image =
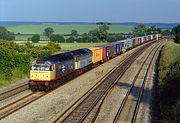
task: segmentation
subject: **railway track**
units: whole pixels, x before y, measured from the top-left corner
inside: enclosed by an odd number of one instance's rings
[[[11,103],[0,108],[0,120],[6,117],[20,109],[31,103],[40,98],[41,98],[41,97],[46,95],[46,93],[42,92],[33,92],[29,94]]]
[[[142,65],[138,71],[130,87],[130,88],[126,94],[119,108],[113,121],[113,123],[122,122],[129,122],[134,123],[136,122],[136,118],[138,113],[138,111],[141,101],[144,89],[144,86],[148,76],[150,67],[152,64],[153,59],[156,54],[158,50],[162,45],[161,41],[160,44],[155,47],[146,58]],[[137,81],[138,77],[143,73],[144,73],[144,77],[143,80],[141,80],[139,84],[140,88],[137,88],[137,84],[136,86],[134,86]],[[137,99],[135,98],[130,97],[132,92],[137,93]],[[147,66],[146,70],[147,71],[143,72],[142,71],[145,66]],[[123,117],[128,117],[128,119],[127,119]],[[132,102],[136,101],[136,103],[134,103]],[[148,66],[146,65],[147,63],[148,65]],[[130,103],[131,100],[132,103]],[[131,105],[133,104],[134,106]]]
[[[78,101],[76,102],[72,105],[63,113],[56,118],[53,122],[73,122],[71,123],[77,122],[81,122],[86,118],[89,113],[98,102],[105,96],[108,92],[116,83],[122,76],[124,73],[130,66],[141,53],[148,47],[152,44],[154,43],[152,42],[140,48],[131,55],[132,56],[125,59],[125,60],[114,69],[112,73],[111,73],[103,79],[103,82],[102,82],[89,92],[87,96],[84,98],[85,95],[84,95],[79,99],[83,99],[78,105],[77,103]],[[63,117],[65,118],[62,118]]]
[[[87,117],[85,122],[89,122],[93,123],[97,121],[96,120],[98,117],[103,104],[104,104],[104,102],[107,96],[108,96],[109,90],[108,93],[107,92],[101,100],[99,104],[95,107],[94,111],[92,111],[90,115]],[[150,54],[148,53],[149,51],[145,53],[143,57],[144,60],[147,56],[148,55]],[[148,50],[150,50],[150,53],[154,47],[155,49],[155,46],[151,47],[150,46]],[[121,79],[117,80],[120,81],[120,80]],[[114,86],[113,87],[114,89]]]
[[[5,105],[6,104],[2,104],[0,107],[0,120],[6,117],[22,108],[36,100],[47,94],[48,93],[37,94],[37,92],[32,92],[25,94],[25,95],[18,99],[14,99],[16,100],[9,103]],[[17,95],[22,92],[26,92],[24,91],[28,90],[28,84],[26,83],[22,83],[20,84],[15,86],[10,89],[9,89],[6,91],[0,92],[0,101],[3,101],[11,97],[13,97]],[[112,72],[117,66],[113,68],[110,72]],[[108,73],[104,76],[108,76],[109,73]],[[51,92],[50,90],[49,94]],[[81,76],[80,74],[79,76]],[[62,85],[64,85],[63,83]]]
[[[28,89],[28,83],[23,83],[18,85],[14,87],[12,87],[12,88],[2,92],[0,92],[0,101],[2,101],[16,95]]]

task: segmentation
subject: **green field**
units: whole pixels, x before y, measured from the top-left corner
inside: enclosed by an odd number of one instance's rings
[[[61,52],[63,52],[77,49],[82,48],[87,48],[100,45],[105,44],[106,43],[60,43],[61,49],[60,53]],[[39,43],[33,43],[33,45],[38,46],[38,45],[42,46],[47,45],[48,42],[51,42],[49,41],[39,41]],[[16,41],[17,44],[21,44],[22,45],[28,41]]]
[[[26,25],[22,26],[24,25],[18,26],[7,26],[6,28],[10,31],[14,32],[16,35],[19,31],[19,33],[24,34],[43,34],[44,29],[47,27],[51,27],[53,28],[55,32],[53,33],[58,34],[70,34],[73,29],[78,31],[79,34],[82,34],[86,32],[86,33],[90,30],[92,30],[99,27],[97,26],[99,25],[92,25],[88,24],[90,25]],[[109,25],[110,29],[109,32],[120,33],[124,33],[132,31],[133,27],[134,26],[125,26],[113,25]]]

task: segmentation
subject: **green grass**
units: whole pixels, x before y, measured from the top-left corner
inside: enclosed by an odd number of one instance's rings
[[[167,76],[167,75],[171,70],[170,66],[174,64],[174,63],[178,58],[180,61],[180,44],[177,44],[173,42],[169,42],[163,47],[162,52],[160,58],[159,74],[159,85],[163,85],[162,86],[165,84],[164,80]]]
[[[180,82],[179,84],[180,78],[180,44],[177,44],[173,42],[168,42],[163,48],[160,57],[160,62],[158,74],[159,86],[159,102],[162,118],[162,122],[176,122],[180,121],[179,114],[180,116],[180,98],[179,94],[180,92],[179,87],[180,89]]]
[[[73,29],[77,30],[79,34],[83,34],[85,31],[86,33],[90,30],[94,30],[92,29],[98,28],[98,25],[94,25],[96,24],[92,25],[28,25],[12,26],[7,26],[6,28],[10,31],[16,32],[15,33],[16,35],[19,31],[22,34],[43,34],[44,29],[47,27],[51,27],[53,28],[55,32],[53,33],[62,34],[70,34]],[[109,25],[110,29],[109,32],[125,33],[128,32],[132,31],[133,27],[134,26],[125,26],[113,25]]]
[[[105,43],[61,43],[60,45],[63,51],[74,50],[74,49],[85,48],[91,47],[104,44]]]
[[[106,43],[61,43],[59,44],[61,47],[61,52],[73,50],[81,48],[85,48],[101,45]],[[39,41],[39,43],[33,43],[33,45],[38,46],[38,45],[42,46],[47,45],[47,43],[50,41]],[[16,43],[22,45],[28,41],[16,41]]]
[[[27,76],[23,74],[23,72],[16,68],[14,69],[13,70],[12,74],[13,74],[11,79],[9,80],[8,80],[2,75],[0,75],[0,88],[2,88],[14,83],[18,81],[19,80],[21,80],[27,78]]]
[[[175,53],[176,57],[180,59],[180,44],[173,43],[173,52]]]

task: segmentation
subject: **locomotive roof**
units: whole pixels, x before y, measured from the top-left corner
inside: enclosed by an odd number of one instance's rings
[[[54,63],[55,62],[60,62],[68,60],[73,59],[73,57],[71,53],[67,52],[66,53],[62,53],[58,54],[45,57],[37,59],[36,62],[36,63],[40,63],[44,64],[46,62]]]
[[[84,49],[79,49],[71,51],[70,52],[73,56],[82,55],[87,55],[91,54],[91,50],[90,50],[87,48],[82,48]]]
[[[36,63],[40,64],[49,63],[61,62],[69,60],[73,60],[75,58],[72,56],[83,55],[87,55],[91,53],[91,51],[89,49],[85,48],[81,49],[79,49],[63,53],[58,54],[45,57],[37,59],[36,62]]]

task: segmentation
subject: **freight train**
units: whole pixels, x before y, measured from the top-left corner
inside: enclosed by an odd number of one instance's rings
[[[146,42],[154,40],[159,40],[157,39],[161,38],[161,34],[154,34],[152,35],[137,37],[120,41],[116,41],[116,42],[94,47],[88,48],[84,48],[71,51],[67,52],[40,58],[32,62],[30,72],[30,79],[28,84],[30,89],[33,91],[47,91],[51,90],[55,88],[61,84],[66,82],[71,79],[72,79],[90,69],[98,64],[103,63],[127,51],[133,48]]]

